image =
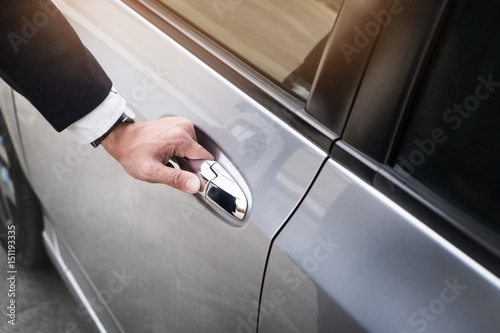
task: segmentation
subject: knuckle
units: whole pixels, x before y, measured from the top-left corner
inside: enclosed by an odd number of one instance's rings
[[[178,172],[171,172],[167,177],[167,183],[172,186],[176,188],[180,188],[182,183],[182,173]]]
[[[188,119],[181,117],[179,120],[180,124],[184,129],[189,130],[193,130],[194,128],[193,124]]]
[[[181,137],[185,135],[185,131],[183,129],[179,128],[174,128],[170,131],[170,135],[175,138]]]
[[[148,163],[144,165],[143,164],[142,171],[143,177],[148,180],[154,179],[158,174],[158,166],[152,163]]]

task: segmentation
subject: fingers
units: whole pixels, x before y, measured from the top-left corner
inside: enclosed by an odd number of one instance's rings
[[[194,141],[193,144],[186,152],[185,155],[188,159],[199,160],[215,160],[214,156],[203,147]]]
[[[189,138],[184,136],[184,139],[179,142],[170,142],[165,145],[175,145],[173,155],[180,157],[185,157],[189,159],[196,160],[215,160],[214,156],[209,152],[194,139]],[[169,158],[173,156],[168,156]]]
[[[167,116],[156,121],[163,121],[168,124],[170,125],[175,122],[177,128],[181,129],[186,133],[195,141],[197,141],[196,134],[194,127],[194,126],[188,119],[181,117],[171,117]]]
[[[190,121],[186,119],[181,117],[176,117],[182,124],[184,131],[190,136],[192,140],[190,144],[186,150],[181,154],[189,159],[206,160],[215,160],[214,156],[210,153],[202,146],[198,143],[194,126]]]
[[[201,186],[200,180],[197,175],[186,171],[170,168],[165,165],[173,155],[190,159],[203,160],[215,160],[212,155],[196,141],[196,134],[193,124],[183,117],[166,117],[152,121],[140,123],[118,125],[102,143],[103,147],[122,165],[126,172],[136,179],[152,183],[162,183],[188,193],[197,193]]]
[[[172,150],[167,148],[174,148],[172,153],[176,156],[199,160],[214,160],[214,156],[210,153],[202,146],[198,143],[194,126],[189,120],[181,117],[167,117],[156,120],[170,124],[175,122],[175,127],[168,130],[168,134],[174,138],[174,140],[169,139],[164,141],[164,147],[165,151]],[[171,156],[168,156],[169,159]]]
[[[193,194],[198,192],[201,187],[201,182],[198,176],[190,172],[176,169],[162,165],[157,170],[157,174],[154,176],[155,180],[159,182],[167,185],[187,193]]]

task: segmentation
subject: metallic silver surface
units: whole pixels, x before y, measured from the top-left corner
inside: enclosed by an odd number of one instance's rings
[[[215,161],[201,160],[191,160],[173,157],[170,162],[174,167],[194,173],[198,175],[201,181],[201,188],[199,193],[210,205],[223,214],[226,214],[235,219],[231,221],[239,226],[243,226],[243,221],[246,215],[248,207],[248,200],[240,186],[235,181],[233,177],[219,164]]]
[[[15,95],[15,106],[9,98],[10,90],[0,83],[0,104],[18,117],[11,116],[7,121],[13,134],[18,152],[24,152],[31,182],[43,205],[46,216],[44,240],[56,267],[102,332],[255,332],[258,325],[260,332],[498,332],[500,317],[496,314],[500,300],[500,282],[498,278],[432,230],[333,160],[314,144],[243,91],[118,0],[55,1],[112,79],[116,87],[136,112],[139,121],[174,115],[185,116],[196,125],[198,141],[215,156],[216,162],[173,159],[173,164],[196,173],[202,178],[204,186],[201,194],[189,195],[158,184],[149,184],[132,179],[104,150],[78,144],[68,133],[57,134],[25,99]],[[212,196],[214,189],[233,194],[234,201],[229,209]],[[265,288],[259,305],[262,282]]]
[[[262,322],[259,332],[483,332],[496,332],[500,326],[500,317],[496,314],[500,300],[500,280],[433,231],[341,166],[330,160],[324,167],[306,199],[274,243],[265,281],[262,303]]]
[[[79,303],[74,300],[56,271],[51,267],[46,269],[33,271],[21,268],[18,272],[16,282],[18,291],[16,296],[17,316],[14,326],[8,323],[7,318],[9,302],[9,297],[0,297],[0,333],[25,333],[29,332],[38,333],[47,332],[70,333],[95,333],[99,332]],[[7,252],[0,248],[0,270],[4,272],[8,270]],[[9,281],[3,277],[0,281],[0,289],[2,293],[10,289]]]
[[[13,94],[12,90],[4,81],[0,80],[0,105],[4,120],[6,121],[6,125],[11,136],[13,143],[15,149],[18,157],[19,162],[21,166],[27,175],[27,167],[21,142],[19,135],[17,119],[17,115],[15,106],[13,102]]]
[[[246,196],[238,185],[226,171],[223,167],[216,163],[213,163],[211,169],[218,175],[208,183],[204,195],[210,203],[219,209],[240,221],[243,221],[247,213],[248,203]]]
[[[95,313],[107,331],[153,332],[233,332],[237,329],[240,317],[256,311],[265,263],[271,239],[299,202],[327,155],[187,51],[119,1],[91,1],[56,2],[88,47],[111,77],[115,86],[127,99],[136,112],[138,121],[174,114],[188,118],[215,143],[213,154],[219,164],[231,175],[250,201],[244,227],[237,228],[198,196],[185,194],[162,185],[147,184],[133,179],[103,150],[79,144],[67,133],[56,133],[23,98],[16,96],[18,115],[32,183],[56,232],[46,240],[69,247],[60,257],[71,272]],[[116,274],[123,279],[122,284],[115,282]],[[199,137],[200,144],[206,145],[206,139]]]

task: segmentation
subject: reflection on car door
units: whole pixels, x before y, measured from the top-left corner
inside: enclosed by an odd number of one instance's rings
[[[335,142],[329,161],[323,167],[308,194],[273,244],[265,279],[261,307],[264,316],[260,332],[463,332],[496,332],[500,326],[500,319],[495,310],[500,304],[498,203],[499,183],[498,133],[500,95],[494,94],[493,83],[499,64],[500,44],[490,42],[500,29],[495,13],[500,9],[497,1],[483,2],[479,5],[466,0],[458,0],[445,12],[447,1],[424,0],[404,3],[404,9],[381,33],[373,51],[341,138]],[[416,71],[415,65],[424,57],[429,60]],[[433,47],[421,48],[432,40]]]
[[[305,193],[327,155],[293,130],[149,23],[118,1],[86,0],[59,4],[61,9],[113,80],[115,86],[128,100],[137,113],[139,120],[148,120],[171,114],[183,116],[190,120],[214,142],[214,154],[228,157],[219,161],[230,173],[242,175],[242,180],[248,187],[249,211],[242,227],[235,227],[222,215],[208,207],[199,197],[182,193],[162,185],[147,184],[132,179],[102,148],[95,150],[86,145],[79,145],[67,133],[56,134],[26,101],[16,95],[21,132],[33,185],[45,208],[47,219],[45,236],[66,274],[75,279],[102,325],[109,331],[150,332],[232,332],[243,326],[254,327],[264,266],[271,239]]]
[[[493,332],[500,324],[495,312],[500,301],[498,279],[444,239],[335,161],[331,160],[324,167],[306,198],[274,243],[265,280],[262,301],[262,311],[269,314],[263,317],[261,332],[437,332]]]

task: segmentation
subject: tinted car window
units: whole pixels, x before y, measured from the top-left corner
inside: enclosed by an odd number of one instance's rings
[[[257,70],[295,95],[305,100],[308,96],[315,73],[324,47],[326,43],[326,37],[335,22],[342,0],[276,0],[262,1],[240,0],[186,0],[182,1],[172,0],[161,0],[161,3],[225,47]]]
[[[461,0],[455,3],[438,40],[411,110],[408,123],[394,161],[395,169],[416,180],[422,185],[479,222],[488,227],[500,232],[500,44],[498,38],[500,31],[500,21],[497,16],[500,11],[500,1],[485,1],[477,2]]]

